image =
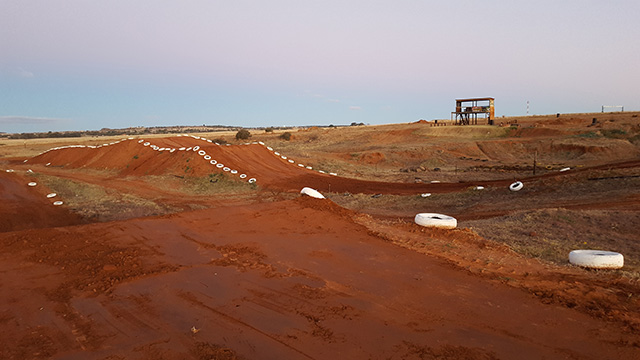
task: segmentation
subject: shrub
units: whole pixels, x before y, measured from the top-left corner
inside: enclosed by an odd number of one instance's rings
[[[265,129],[265,132],[270,133],[272,133],[274,131],[273,127],[269,127]]]
[[[291,133],[289,132],[285,132],[283,133],[279,136],[281,140],[282,139],[288,141],[291,139]]]
[[[238,131],[235,136],[237,140],[245,140],[250,138],[251,137],[251,133],[247,130],[246,129],[242,129]]]

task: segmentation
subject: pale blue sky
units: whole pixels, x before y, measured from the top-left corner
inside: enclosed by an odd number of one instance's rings
[[[19,132],[98,129],[106,127],[219,124],[245,126],[263,126],[366,123],[380,124],[449,118],[457,97],[496,97],[496,115],[525,115],[527,100],[532,114],[599,112],[601,105],[624,105],[626,110],[640,110],[640,0],[605,1],[499,1],[335,0],[318,1],[296,0],[170,1],[148,0],[106,1],[74,0],[0,0],[0,132]]]

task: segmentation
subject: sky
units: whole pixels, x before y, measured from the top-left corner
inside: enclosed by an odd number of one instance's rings
[[[0,132],[33,132],[122,128],[132,126],[223,125],[248,127],[403,123],[420,120],[449,119],[457,98],[495,97],[496,116],[517,116],[531,114],[599,112],[602,105],[623,105],[626,112],[640,109],[640,0],[467,1],[369,0],[111,0],[0,0]]]

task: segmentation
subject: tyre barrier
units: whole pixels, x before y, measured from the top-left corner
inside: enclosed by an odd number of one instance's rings
[[[424,198],[432,196],[431,195],[431,193],[422,193],[421,196],[422,197]]]
[[[63,204],[63,201],[56,201],[52,204],[55,206],[59,206]]]
[[[478,190],[483,190],[485,189],[484,186],[477,186],[473,189]]]
[[[509,190],[514,191],[514,192],[517,191],[521,190],[523,187],[524,186],[522,182],[518,181],[516,181],[509,186]]]
[[[624,258],[622,254],[616,252],[597,250],[574,250],[569,253],[569,262],[574,265],[588,268],[605,269],[618,269],[624,267]]]
[[[570,170],[571,168],[569,167],[565,167],[567,168],[563,168],[558,171],[563,172]]]
[[[159,152],[168,151],[172,153],[176,151],[191,151],[189,150],[197,151],[205,160],[226,172],[229,172],[233,174],[238,174],[238,170],[234,170],[219,163],[203,150],[200,150],[200,146],[174,148],[160,147],[150,142],[140,138],[137,142],[154,150]],[[114,145],[126,140],[134,140],[134,138],[128,138],[109,143],[105,143],[97,146],[72,145],[60,147],[55,147],[42,152],[42,154],[55,150],[84,147],[96,149],[105,146]],[[199,139],[210,143],[214,143],[213,141],[205,138],[184,134],[176,136],[189,136],[195,139]],[[253,183],[257,182],[257,178],[250,178],[248,183]],[[247,178],[247,174],[240,174],[240,178],[243,179]],[[254,144],[258,144],[265,145],[262,142],[254,142]],[[10,169],[5,172],[13,172],[15,171]],[[51,165],[51,163],[47,163],[45,166]],[[36,183],[32,183],[34,184],[29,186],[36,186]],[[55,205],[60,205],[63,203],[61,202]],[[215,143],[215,144],[219,146],[222,144]],[[227,144],[225,145],[229,146],[232,144]],[[51,197],[55,196],[54,193]],[[250,145],[248,142],[246,145]],[[27,162],[28,159],[24,161]]]
[[[46,197],[48,198],[52,198],[58,195],[55,193],[49,193],[51,194],[47,194]]]
[[[30,182],[29,181],[28,186],[33,187],[34,187],[38,184],[35,182]]]
[[[414,220],[416,224],[426,227],[435,227],[448,229],[452,229],[457,227],[457,220],[450,216],[441,214],[433,213],[420,213],[415,216]]]
[[[300,192],[301,194],[309,196],[314,198],[321,199],[325,199],[325,198],[321,193],[314,189],[308,187],[304,187]]]

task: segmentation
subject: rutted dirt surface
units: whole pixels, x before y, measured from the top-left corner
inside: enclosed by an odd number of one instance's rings
[[[427,229],[406,221],[386,221],[342,208],[331,201],[305,197],[262,203],[232,202],[181,195],[169,189],[155,188],[142,180],[145,175],[203,176],[221,170],[195,151],[152,150],[135,139],[99,148],[72,148],[56,150],[11,165],[15,173],[0,172],[1,224],[0,358],[13,359],[299,359],[542,359],[636,359],[640,357],[640,287],[635,279],[546,264],[515,254],[507,247],[484,239],[468,229],[445,230]],[[188,137],[168,137],[151,141],[160,148],[199,147],[216,161],[235,171],[240,182],[255,177],[262,190],[298,191],[303,185],[336,192],[400,194],[443,193],[463,190],[472,185],[505,186],[509,180],[492,180],[479,183],[386,183],[342,178],[297,165],[261,144],[221,146]],[[154,217],[89,224],[63,206],[53,206],[43,185],[29,187],[29,168],[38,173],[64,177],[146,197],[153,196],[185,210],[195,203],[207,208]],[[109,179],[76,170],[83,168],[118,171]],[[528,178],[535,182],[566,175],[555,173]],[[639,163],[631,160],[610,167],[635,168]],[[624,209],[637,211],[637,195]],[[377,155],[365,159],[373,164],[384,157]],[[606,208],[605,201],[593,200]]]

